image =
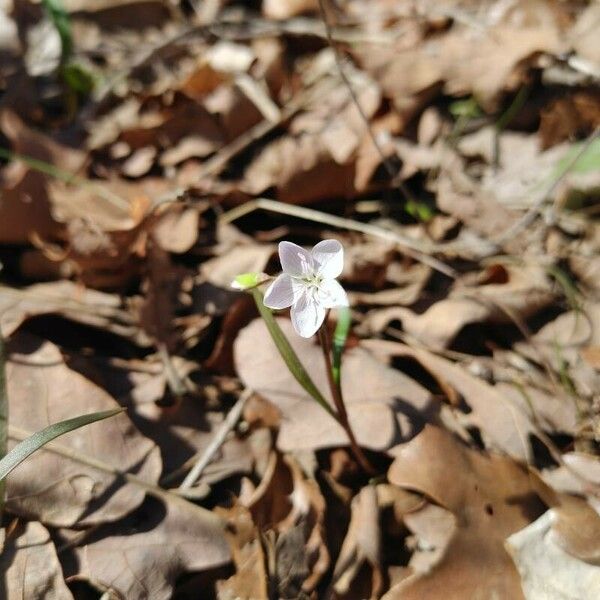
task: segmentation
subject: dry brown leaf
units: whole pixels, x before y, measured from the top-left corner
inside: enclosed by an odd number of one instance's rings
[[[260,273],[264,271],[269,260],[274,251],[274,246],[269,244],[265,245],[251,244],[247,244],[234,247],[214,258],[210,259],[202,264],[201,269],[201,274],[205,280],[216,286],[227,289],[231,289],[231,284],[235,277],[241,273],[254,272]]]
[[[119,481],[117,477],[100,471],[77,460],[77,456],[96,458],[117,468],[134,473],[152,484],[158,480],[161,470],[161,462],[158,449],[155,444],[141,435],[124,413],[112,418],[69,433],[61,438],[60,445],[74,454],[70,458],[51,451],[41,451],[33,455],[11,474],[7,488],[7,505],[13,512],[34,517],[47,524],[65,527],[91,525],[115,520],[127,514],[143,501],[145,494],[143,489]],[[82,414],[117,408],[118,404],[103,390],[66,365],[57,347],[32,336],[21,335],[11,340],[11,355],[7,367],[8,390],[12,426],[33,433],[53,423]]]
[[[541,111],[540,133],[542,148],[546,149],[562,141],[575,139],[582,134],[589,135],[596,127],[600,126],[600,94],[596,91],[578,91],[565,97],[559,97]]]
[[[141,177],[147,174],[154,164],[157,153],[156,148],[149,146],[145,146],[134,151],[123,164],[121,168],[122,173],[128,177],[135,178]]]
[[[222,509],[218,511],[227,518],[230,526],[233,550],[237,573],[219,586],[220,599],[239,598],[250,600],[266,597],[267,580],[277,587],[280,598],[294,598],[313,591],[329,567],[329,552],[326,545],[324,525],[325,513],[325,501],[315,480],[305,475],[296,461],[290,456],[282,457],[272,451],[263,477],[258,487],[254,489],[246,488],[239,501],[244,508],[237,506],[226,511]],[[260,564],[249,563],[249,557],[260,560]],[[257,543],[260,538],[263,543],[265,554]],[[253,578],[251,585],[247,578]]]
[[[429,37],[423,41],[423,29],[399,39],[383,49],[380,45],[360,49],[358,53],[368,70],[377,72],[385,93],[393,100],[400,112],[406,111],[418,94],[432,89],[437,83],[444,82],[444,91],[449,95],[462,95],[472,93],[483,107],[490,111],[496,108],[503,89],[514,89],[522,80],[518,73],[519,69],[524,70],[527,60],[542,52],[554,53],[565,50],[567,46],[561,36],[561,26],[569,14],[561,9],[549,11],[546,2],[538,1],[500,6],[456,19],[448,30]],[[435,14],[438,20],[447,13],[436,6]],[[462,14],[466,9],[460,8],[455,11]]]
[[[542,475],[545,482],[558,492],[586,497],[590,505],[594,507],[597,511],[600,510],[600,459],[593,455],[571,452],[562,455],[563,464],[557,468],[543,470]]]
[[[224,418],[225,410],[210,410],[202,399],[190,394],[166,403],[167,381],[164,364],[160,363],[148,364],[147,360],[141,366],[132,360],[129,369],[125,370],[104,363],[77,361],[77,368],[110,392],[120,403],[128,408],[128,415],[144,435],[153,440],[160,449],[163,461],[163,477],[181,468],[191,457],[203,453],[213,439]],[[246,443],[232,437],[224,442],[199,481],[203,483],[212,483],[236,473],[245,473],[251,470],[253,458]],[[196,364],[173,355],[170,364],[183,383],[196,368]],[[210,384],[205,382],[204,389],[208,388]]]
[[[163,250],[181,255],[191,249],[198,237],[198,232],[200,221],[200,207],[198,206],[187,208],[182,205],[176,205],[170,207],[161,214],[152,228],[152,237]]]
[[[370,485],[361,489],[359,493],[353,498],[351,506],[351,517],[350,524],[339,555],[333,574],[334,588],[337,593],[342,595],[348,592],[353,581],[357,576],[365,560],[373,568],[372,597],[379,597],[381,590],[381,542],[380,515],[377,488]]]
[[[0,556],[0,572],[4,575],[0,584],[0,596],[6,600],[22,600],[26,599],[53,600],[73,600],[73,596],[64,581],[61,566],[58,559],[55,548],[49,533],[41,523],[34,521],[19,523],[4,541]],[[1,531],[5,534],[6,530]]]
[[[0,205],[0,240],[6,244],[27,244],[34,235],[43,239],[56,238],[61,234],[62,228],[53,218],[47,191],[47,176],[18,161],[13,161],[3,170],[2,201]],[[13,113],[6,110],[2,112],[0,126],[3,133],[12,143],[12,151],[17,154],[45,162],[71,173],[77,172],[83,165],[86,157],[83,153],[63,147],[42,134],[30,129]]]
[[[560,373],[562,369],[567,369],[568,376],[574,381],[576,392],[584,398],[591,398],[598,393],[600,386],[600,373],[582,357],[581,350],[590,346],[600,345],[600,304],[591,302],[582,305],[581,310],[569,311],[560,315],[553,321],[544,326],[531,339],[533,346],[525,342],[518,342],[514,348],[536,361],[541,356]]]
[[[413,533],[413,538],[406,541],[407,545],[414,548],[408,567],[415,573],[426,573],[442,560],[451,539],[456,533],[457,519],[453,513],[443,507],[425,501],[423,506],[417,510],[409,512],[402,516],[406,527]]]
[[[600,18],[600,7],[595,3],[590,3],[579,15],[574,25],[569,33],[569,42],[581,58],[589,62],[594,69],[595,67],[597,73],[600,68],[600,53],[597,42],[596,33],[598,22]]]
[[[521,403],[515,404],[510,397],[505,397],[496,387],[477,377],[461,366],[421,348],[412,348],[403,344],[378,340],[365,340],[364,346],[382,354],[413,357],[437,379],[442,390],[455,389],[461,396],[472,411],[464,418],[480,429],[484,438],[492,447],[503,451],[513,457],[523,460],[532,460],[532,451],[528,437],[537,430],[530,417],[522,408]]]
[[[44,314],[60,314],[68,319],[114,333],[144,346],[149,344],[149,340],[140,330],[118,296],[85,288],[67,280],[36,284],[22,289],[0,287],[0,329],[4,337],[10,336],[29,318]]]
[[[209,513],[202,514],[184,509],[179,502],[170,502],[165,506],[155,499],[147,499],[143,506],[125,520],[96,530],[76,551],[79,562],[79,576],[116,592],[129,600],[167,600],[172,597],[172,588],[178,577],[187,572],[204,570],[223,565],[230,560],[230,552],[220,520]]]
[[[540,266],[492,265],[479,276],[485,281],[482,285],[458,285],[453,288],[447,298],[435,303],[425,312],[418,314],[407,308],[395,307],[385,311],[376,311],[368,314],[362,326],[373,332],[382,332],[391,320],[401,320],[403,330],[427,346],[438,349],[447,347],[466,324],[489,321],[502,323],[511,322],[516,318],[526,319],[551,303],[556,297],[546,270]],[[492,276],[490,282],[485,282],[486,277],[495,271],[500,271]],[[500,278],[501,282],[496,282],[493,277]]]
[[[262,4],[263,13],[267,18],[276,19],[287,19],[306,12],[316,12],[318,9],[318,0],[265,0]]]
[[[436,202],[439,209],[456,218],[476,233],[482,235],[488,239],[495,239],[516,221],[517,215],[498,202],[495,195],[483,190],[481,184],[469,177],[465,170],[463,161],[457,156],[448,155],[448,158],[444,161],[438,178],[434,185],[436,194]]]
[[[278,200],[300,204],[325,197],[341,196],[350,197],[365,188],[356,188],[355,166],[356,156],[363,140],[367,138],[364,120],[351,98],[345,85],[339,85],[332,91],[328,91],[325,97],[318,97],[305,107],[304,111],[292,119],[289,126],[289,134],[276,140],[265,147],[247,168],[239,189],[248,194],[259,194],[271,187],[276,187]],[[353,69],[347,73],[364,114],[368,120],[375,114],[381,102],[379,86],[363,72]],[[335,68],[332,52],[327,48],[313,62],[330,64]],[[365,186],[369,183],[362,177],[359,184]]]
[[[226,515],[228,525],[227,534],[232,551],[232,558],[237,572],[226,580],[217,582],[218,600],[268,600],[268,581],[265,556],[260,539],[257,535],[256,529],[250,511],[242,505],[236,505],[228,511]]]
[[[363,348],[358,347],[346,352],[343,361],[342,387],[352,426],[360,445],[381,451],[390,448],[399,436],[403,439],[409,439],[425,420],[432,418],[437,409],[430,394],[417,383],[400,372],[388,367]],[[347,444],[347,438],[343,430],[300,386],[286,368],[262,320],[256,320],[240,332],[234,346],[234,355],[238,373],[246,386],[256,391],[276,405],[283,415],[277,444],[284,451],[322,448]],[[327,380],[321,351],[314,341],[301,338],[294,332],[289,321],[279,318],[278,322],[298,356],[319,389],[327,397]]]
[[[414,574],[397,584],[384,596],[385,600],[441,597],[454,599],[499,597],[515,599],[523,598],[519,576],[503,545],[505,538],[525,526],[542,512],[543,505],[535,493],[530,474],[511,459],[468,449],[443,430],[428,426],[415,438],[398,448],[397,457],[387,473],[390,482],[403,488],[419,491],[453,513],[457,520],[457,526],[440,562],[428,572]]]

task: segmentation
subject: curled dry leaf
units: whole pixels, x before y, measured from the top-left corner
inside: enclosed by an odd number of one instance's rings
[[[145,492],[140,488],[120,482],[116,476],[103,472],[85,463],[96,459],[122,470],[131,472],[150,483],[157,483],[161,470],[160,454],[155,444],[141,435],[124,413],[115,417],[72,432],[62,437],[59,444],[67,452],[63,455],[51,450],[40,450],[19,466],[10,476],[7,487],[7,505],[14,513],[32,516],[46,524],[63,527],[93,525],[121,518],[143,502]],[[57,347],[32,336],[21,335],[11,340],[11,355],[7,367],[8,390],[11,426],[17,431],[25,431],[30,434],[51,424],[77,415],[118,408],[118,404],[106,392],[66,365]]]
[[[574,384],[576,392],[583,398],[593,398],[600,389],[600,372],[584,358],[582,351],[586,348],[600,345],[600,303],[588,302],[582,305],[580,310],[572,310],[562,314],[539,330],[531,339],[531,344],[524,342],[519,342],[515,345],[516,349],[534,360],[539,360],[540,355],[559,373],[565,373],[570,377]]]
[[[225,514],[227,521],[227,535],[232,551],[232,559],[236,570],[235,574],[226,580],[217,582],[218,600],[268,600],[268,580],[265,555],[263,548],[250,512],[247,508],[241,505],[236,505]]]
[[[435,303],[425,312],[418,314],[405,307],[394,307],[386,310],[369,313],[363,326],[377,332],[381,331],[393,320],[401,320],[404,331],[432,348],[444,348],[448,346],[463,327],[471,323],[488,321],[501,323],[510,322],[516,319],[526,319],[551,303],[556,297],[546,272],[541,266],[514,266],[492,265],[486,272],[482,273],[482,279],[489,273],[496,273],[493,277],[502,280],[488,282],[475,286],[456,286],[445,299]]]
[[[371,589],[371,597],[379,597],[382,585],[381,562],[381,547],[380,510],[376,486],[368,485],[361,489],[359,493],[353,499],[351,505],[351,518],[349,527],[337,560],[333,575],[335,592],[341,595],[348,593],[350,586],[365,562],[369,564],[373,570]]]
[[[142,346],[148,345],[149,341],[134,322],[130,314],[126,311],[120,298],[116,295],[88,289],[66,280],[36,284],[22,289],[0,287],[0,329],[4,337],[10,336],[29,318],[44,314],[59,314],[73,321],[102,329],[131,340]]]
[[[529,435],[536,432],[536,428],[531,418],[522,408],[523,402],[514,403],[512,397],[503,395],[496,387],[473,375],[466,369],[446,359],[420,348],[412,348],[403,344],[378,340],[368,340],[362,343],[373,351],[390,355],[412,357],[431,373],[452,401],[457,391],[472,411],[465,418],[479,428],[485,441],[492,447],[503,451],[515,458],[529,461],[533,458],[529,440]]]
[[[116,592],[129,600],[167,600],[172,597],[172,588],[178,577],[187,572],[204,570],[223,565],[229,561],[230,553],[221,522],[215,515],[191,505],[191,509],[186,507],[183,500],[169,502],[166,506],[154,499],[147,499],[141,508],[121,522],[98,528],[76,551],[79,562],[79,576]]]
[[[456,518],[456,528],[440,561],[427,572],[411,575],[396,585],[384,596],[384,600],[435,598],[459,599],[492,597],[518,599],[523,597],[518,573],[503,546],[506,537],[526,526],[542,512],[543,505],[535,492],[533,475],[509,458],[487,454],[467,448],[446,431],[427,425],[417,437],[397,449],[397,457],[388,472],[389,481],[399,487],[421,492],[443,507],[452,512]]]
[[[433,30],[437,33],[424,40],[422,32],[416,33],[407,28],[412,35],[401,36],[388,45],[361,45],[355,53],[359,55],[364,66],[368,71],[377,73],[385,93],[402,113],[415,108],[415,100],[421,98],[421,102],[429,100],[432,87],[443,84],[445,92],[450,95],[461,95],[471,92],[485,109],[491,112],[497,108],[503,90],[517,87],[522,81],[521,75],[528,63],[534,63],[538,52],[556,52],[567,49],[560,33],[560,10],[557,16],[542,2],[513,5],[481,14],[475,18],[454,18],[452,26],[441,33],[438,28],[442,14],[436,6]]]
[[[563,465],[552,469],[547,469],[542,472],[543,480],[556,491],[575,495],[587,498],[588,503],[600,513],[600,497],[599,493],[600,483],[600,460],[595,456],[587,454],[573,452],[562,455]]]
[[[361,346],[345,352],[342,369],[342,388],[352,427],[360,444],[368,448],[383,450],[390,448],[399,439],[409,439],[427,419],[432,418],[437,409],[432,397],[425,389],[402,373],[386,366]],[[283,415],[277,444],[282,450],[315,449],[348,444],[347,436],[343,430],[304,390],[287,370],[262,320],[256,320],[240,332],[234,346],[234,355],[237,371],[246,386],[256,391],[278,407]],[[319,389],[325,394],[328,388],[322,352],[313,340],[300,338],[294,331],[289,320],[278,319],[279,324],[294,350]]]
[[[367,136],[363,119],[348,94],[346,85],[341,84],[318,97],[290,122],[289,134],[274,141],[264,148],[247,168],[239,189],[247,193],[258,195],[274,185],[278,199],[290,203],[303,204],[318,198],[341,196],[353,196],[366,188],[367,180],[357,180],[355,170],[356,155],[361,151],[361,143]],[[347,64],[347,73],[364,114],[370,119],[376,112],[381,102],[381,95],[378,84],[364,73]],[[315,63],[326,62],[335,70],[333,55],[330,49],[326,49],[316,58]],[[357,181],[363,187],[357,188]]]
[[[272,452],[262,480],[255,490],[246,489],[233,509],[219,511],[228,521],[236,568],[236,574],[219,585],[219,599],[239,598],[245,600],[256,600],[266,597],[267,581],[271,579],[271,585],[276,585],[279,597],[294,598],[313,591],[329,567],[329,552],[326,544],[324,525],[326,505],[316,481],[306,476],[296,461],[290,456],[282,457]],[[264,545],[256,544],[261,538]]]
[[[594,596],[600,588],[600,566],[581,560],[557,543],[552,529],[557,517],[555,510],[551,509],[525,528],[511,535],[506,542],[506,548],[511,555],[520,574],[524,597],[528,600],[537,600],[541,598],[552,600],[567,598],[575,600],[584,600]]]
[[[63,578],[62,570],[50,534],[41,523],[34,521],[20,523],[8,536],[4,541],[2,550],[0,554],[0,572],[4,575],[0,584],[0,596],[6,600],[20,600],[32,598],[43,600],[73,600],[73,597]]]

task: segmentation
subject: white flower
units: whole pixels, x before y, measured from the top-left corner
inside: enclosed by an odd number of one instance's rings
[[[264,297],[264,304],[271,309],[283,309],[291,306],[291,319],[296,332],[303,337],[311,337],[319,328],[323,322],[327,309],[349,304],[345,291],[335,278],[341,274],[343,267],[343,246],[336,240],[324,240],[315,245],[310,252],[293,243],[284,241],[279,244],[279,254],[283,271],[268,288]]]

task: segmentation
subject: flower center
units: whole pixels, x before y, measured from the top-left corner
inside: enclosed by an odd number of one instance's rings
[[[323,277],[317,274],[312,274],[303,277],[302,280],[308,287],[318,289],[322,283]]]

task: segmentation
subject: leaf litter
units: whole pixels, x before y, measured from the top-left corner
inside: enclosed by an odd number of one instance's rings
[[[590,598],[598,594],[600,354],[598,193],[600,105],[597,3],[487,0],[479,3],[394,0],[218,2],[74,2],[7,2],[0,15],[2,109],[0,116],[0,332],[8,341],[9,444],[49,424],[88,412],[126,407],[119,416],[73,432],[35,454],[9,475],[2,531],[3,598],[61,598],[370,599],[381,598]],[[369,479],[351,454],[345,432],[289,374],[250,298],[230,290],[229,283],[242,272],[277,274],[276,243],[286,238],[307,248],[332,237],[343,243],[346,261],[340,280],[349,297],[352,324],[343,352],[341,384],[353,429],[377,474]],[[318,342],[296,337],[285,310],[276,320],[327,400],[327,379]],[[333,332],[337,318],[334,310],[325,321]]]

